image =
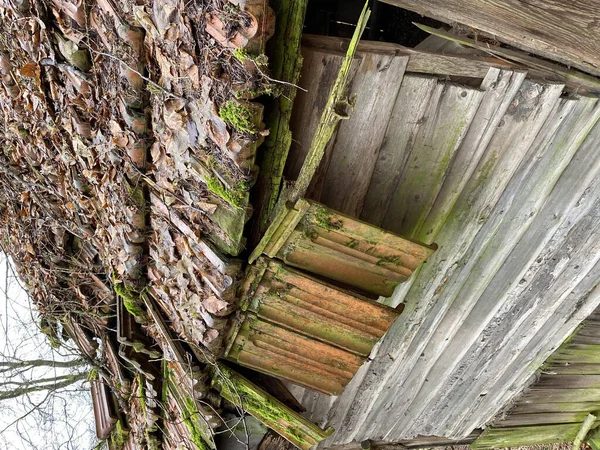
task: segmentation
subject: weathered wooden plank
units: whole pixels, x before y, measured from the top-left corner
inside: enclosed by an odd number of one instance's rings
[[[407,237],[414,238],[432,207],[456,152],[469,127],[483,96],[483,91],[446,83],[436,85],[424,115],[420,120],[424,122],[419,128],[388,207],[382,223],[382,227]],[[390,127],[397,127],[406,124],[402,120],[397,124],[390,121]]]
[[[576,412],[583,412],[596,411],[600,410],[600,402],[596,403],[592,402],[561,402],[560,404],[554,403],[545,403],[543,399],[537,399],[539,400],[528,402],[519,402],[510,412],[510,414],[522,414],[545,413],[559,412],[563,413]]]
[[[321,199],[328,206],[341,212],[355,217],[359,217],[377,158],[402,80],[408,57],[371,54],[364,54],[350,90],[358,95],[351,117],[340,125],[335,146],[332,155]]]
[[[442,37],[465,46],[470,47],[478,54],[482,52],[519,64],[528,69],[530,76],[543,80],[546,79],[564,83],[567,89],[572,92],[579,93],[591,93],[596,94],[600,92],[600,80],[595,77],[561,65],[553,63],[543,59],[537,58],[523,52],[498,46],[492,46],[486,43],[481,43],[474,39],[458,36],[454,33],[417,24],[418,27],[436,36]]]
[[[474,238],[483,226],[493,208],[558,100],[562,89],[560,85],[543,86],[526,80],[519,91],[519,102],[514,102],[504,117],[504,125],[497,130],[453,209],[451,220],[447,220],[437,239],[440,247],[420,272],[407,297],[403,320],[395,323],[388,332],[372,365],[354,402],[353,409],[349,411],[337,435],[351,441],[357,434],[369,435],[371,430],[360,430],[359,424],[369,427],[383,421],[380,412],[394,407],[395,402],[402,401],[403,395],[389,395],[387,382],[392,393],[400,387],[423,351],[430,335],[437,326],[449,304],[441,297],[446,289],[447,281],[458,268],[456,263],[466,255]],[[467,256],[459,269],[468,271],[473,263]],[[416,338],[420,331],[425,334],[424,338]],[[389,357],[396,361],[390,365]],[[386,395],[377,395],[383,391],[387,391]],[[372,420],[367,419],[371,410]]]
[[[426,410],[424,421],[431,417],[429,401],[439,401],[438,392],[444,392],[441,380],[453,378],[454,369],[463,364],[480,382],[487,377],[487,372],[481,372],[481,364],[502,363],[495,353],[500,345],[493,337],[501,342],[507,338],[501,333],[486,334],[484,338],[480,337],[486,328],[500,324],[504,331],[511,328],[509,324],[519,324],[520,316],[515,314],[506,314],[515,303],[520,304],[521,298],[513,292],[521,290],[523,274],[536,259],[552,235],[548,233],[555,209],[542,208],[560,176],[600,114],[599,110],[590,119],[590,113],[594,111],[595,101],[587,99],[582,101],[564,99],[537,137],[534,151],[513,179],[473,245],[474,264],[456,295],[461,301],[453,303],[439,326],[443,333],[436,334],[424,351],[433,361],[427,378],[439,384],[434,388],[424,387],[414,403],[418,407],[408,410],[417,415]],[[460,402],[472,386],[467,383],[457,383],[454,391],[446,401],[451,405],[448,409],[454,409],[453,402]],[[504,320],[495,317],[499,312]]]
[[[295,182],[291,185],[286,186],[279,198],[276,208],[284,209],[287,202],[295,202],[304,197],[321,162],[326,149],[332,138],[341,120],[348,118],[350,103],[348,96],[349,78],[356,49],[370,16],[370,11],[365,4],[358,21],[333,87],[329,95],[318,125],[311,142],[308,152]],[[276,215],[280,211],[275,211]]]
[[[400,179],[420,127],[426,120],[427,108],[434,93],[439,97],[440,91],[437,78],[415,75],[406,75],[403,80],[395,103],[382,147],[379,154],[369,186],[361,219],[376,225],[381,226],[394,192]],[[435,101],[440,101],[437,97]]]
[[[309,47],[302,46],[303,63],[299,85],[303,89],[297,93],[292,114],[291,127],[293,138],[285,171],[286,178],[290,180],[296,180],[307,154],[313,137],[326,104],[329,93],[333,87],[339,70],[344,59],[344,54],[340,52],[323,51]],[[357,64],[353,64],[349,77],[350,83],[355,75]]]
[[[453,371],[494,315],[509,298],[501,294],[506,285],[514,281],[509,277],[502,277],[501,287],[492,286],[498,278],[496,271],[506,269],[502,265],[533,221],[557,180],[578,147],[571,145],[563,146],[562,142],[570,142],[568,138],[554,138],[559,129],[566,136],[579,133],[578,119],[563,127],[563,120],[574,108],[577,102],[563,100],[557,106],[537,137],[521,167],[509,184],[470,249],[472,268],[447,282],[446,300],[449,304],[445,315],[438,326],[438,332],[432,335],[424,350],[426,357],[420,359],[407,380],[407,385],[422,386],[407,409],[406,422],[412,422],[414,427],[423,426],[415,418],[428,409],[429,402],[435,401],[443,380],[450,378]],[[532,242],[528,252],[541,246],[542,242]],[[408,427],[409,423],[398,422],[398,427]],[[532,259],[531,254],[523,262]],[[426,377],[431,383],[424,382]]]
[[[471,446],[472,450],[494,449],[512,447],[549,444],[561,442],[571,442],[575,437],[581,425],[579,422],[574,424],[544,425],[524,427],[508,428],[498,428],[486,430]]]
[[[470,399],[473,406],[473,413],[463,419],[458,425],[460,429],[464,430],[483,420],[489,420],[497,412],[499,399],[508,399],[518,394],[536,368],[548,357],[555,347],[552,343],[558,343],[565,339],[582,319],[600,304],[600,288],[598,287],[600,278],[600,263],[596,262],[589,273],[585,276],[573,290],[565,289],[564,284],[569,279],[573,280],[572,274],[566,273],[563,280],[558,280],[555,289],[563,285],[561,297],[566,298],[550,317],[540,317],[540,329],[533,338],[524,341],[523,346],[517,357],[509,358],[501,354],[505,359],[505,364],[500,374],[492,380],[495,384],[487,389],[487,395],[483,399]],[[522,335],[523,331],[514,330],[516,336]],[[556,297],[556,293],[548,293],[549,297]],[[589,240],[586,245],[593,244]],[[596,222],[600,219],[598,216]]]
[[[516,0],[480,0],[475,8],[469,0],[429,0],[425,2],[417,0],[383,0],[386,2],[449,23],[461,23],[494,35],[499,39],[513,46],[600,76],[600,29],[597,25],[597,19],[600,15],[600,5],[594,0],[583,0],[576,3],[562,0],[526,2]]]
[[[558,389],[600,388],[600,375],[589,375],[585,376],[575,375],[558,375],[542,374],[539,380],[535,384],[531,391],[532,395],[539,389],[551,388]]]
[[[587,388],[565,389],[554,389],[550,388],[546,389],[538,388],[533,388],[520,399],[522,401],[535,401],[536,399],[543,398],[546,403],[559,403],[582,402],[600,402],[600,388]]]
[[[596,364],[580,364],[558,363],[550,363],[545,365],[544,366],[543,371],[554,374],[593,375],[600,375],[600,365]]]
[[[588,344],[571,344],[566,348],[560,349],[552,355],[552,363],[559,363],[564,362],[571,363],[583,363],[600,364],[600,345]]]
[[[550,412],[523,414],[512,414],[498,422],[494,423],[493,429],[513,427],[520,427],[536,425],[558,424],[577,423],[582,423],[589,413],[586,411],[581,411],[577,412]],[[558,407],[553,411],[559,411]]]
[[[449,171],[431,210],[416,235],[423,243],[433,243],[469,179],[474,172],[482,156],[493,136],[501,120],[504,116],[523,82],[526,74],[522,72],[505,71],[493,68],[488,73],[481,86],[485,93],[478,110],[460,147],[456,154]],[[395,307],[403,301],[417,277],[414,276],[397,288],[393,296],[385,300],[386,304]]]
[[[397,44],[374,41],[361,41],[358,49],[359,53],[373,53],[403,56],[409,56],[406,72],[415,73],[483,79],[486,75],[490,68],[509,69],[517,69],[518,65],[487,55],[483,56],[464,53],[460,54],[441,53],[434,51],[409,48]],[[347,46],[348,39],[330,36],[303,35],[303,45],[334,51],[343,52]]]
[[[497,128],[515,97],[525,78],[525,72],[505,71],[491,68],[481,86],[485,93],[474,118],[456,154],[433,206],[415,236],[423,242],[433,243],[439,231],[442,227],[468,181],[475,170],[480,159],[491,140]]]

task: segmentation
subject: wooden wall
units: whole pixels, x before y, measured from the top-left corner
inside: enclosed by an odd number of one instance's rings
[[[484,76],[460,81],[443,75],[442,64],[417,73],[414,62],[420,55],[379,51],[372,45],[358,55],[356,81],[369,77],[382,84],[359,82],[351,87],[358,94],[354,115],[340,127],[312,195],[371,223],[440,247],[425,265],[386,302],[393,306],[404,302],[406,310],[340,397],[332,399],[305,391],[303,401],[312,419],[335,426],[337,433],[328,444],[366,439],[395,442],[423,435],[462,439],[491,420],[500,409],[521,392],[541,364],[600,303],[600,119],[598,98],[568,94],[564,84],[530,78],[526,71],[491,63]],[[313,73],[339,54],[331,46],[304,48],[308,63],[303,80],[326,92],[324,73],[311,81]],[[301,157],[304,141],[312,135],[309,127],[293,125],[296,157]],[[312,90],[298,97],[311,104]],[[299,107],[318,115],[318,108]],[[384,85],[387,96],[374,91]]]
[[[507,413],[495,421],[476,441],[472,448],[481,449],[511,447],[572,441],[588,414],[600,412],[600,309],[586,319],[568,342],[562,345],[546,362],[540,372],[537,381],[519,397]]]

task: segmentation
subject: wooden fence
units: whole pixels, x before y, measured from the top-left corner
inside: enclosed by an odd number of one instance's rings
[[[482,434],[472,446],[476,449],[498,448],[573,441],[588,414],[600,412],[600,308],[591,315],[587,318],[567,342],[552,354],[540,371],[539,379],[520,397],[509,411]]]

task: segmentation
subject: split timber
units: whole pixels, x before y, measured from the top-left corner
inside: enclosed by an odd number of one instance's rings
[[[353,115],[339,126],[306,196],[391,232],[440,247],[417,272],[385,301],[392,306],[405,304],[402,320],[397,320],[340,397],[330,398],[308,390],[294,389],[313,420],[336,427],[336,433],[321,446],[365,440],[399,442],[421,435],[461,439],[491,420],[500,409],[522,391],[541,364],[600,303],[600,254],[599,225],[600,185],[600,106],[594,94],[576,95],[567,83],[540,78],[519,65],[496,59],[475,58],[470,54],[443,53],[432,69],[410,62],[436,52],[416,49],[406,53],[398,46],[391,52],[389,44],[368,43],[359,48],[351,91],[358,94]],[[291,129],[299,139],[292,144],[287,176],[292,179],[309,146],[301,137],[311,136],[323,106],[322,93],[330,90],[332,75],[340,67],[343,39],[308,37],[302,50],[306,62],[300,84],[309,90],[298,94]],[[457,74],[460,60],[467,69]]]

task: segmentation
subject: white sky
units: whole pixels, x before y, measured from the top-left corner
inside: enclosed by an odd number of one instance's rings
[[[95,446],[94,423],[88,382],[71,387],[72,391],[48,396],[46,391],[0,403],[0,450],[27,449],[87,450]],[[12,357],[24,360],[37,358],[56,360],[72,359],[65,356],[69,350],[54,351],[36,325],[38,320],[36,312],[31,312],[29,298],[9,269],[7,274],[7,261],[5,255],[0,252],[0,360],[5,361]],[[68,373],[65,369],[47,368],[27,372],[22,375],[20,380],[46,378]],[[0,391],[7,389],[2,384],[9,380],[0,372]],[[41,411],[35,411],[27,415],[34,404],[43,404]]]

